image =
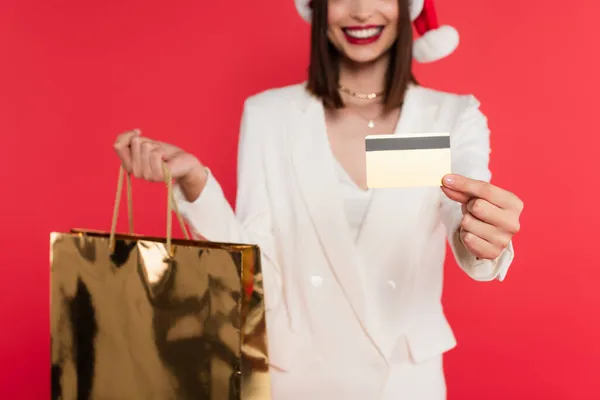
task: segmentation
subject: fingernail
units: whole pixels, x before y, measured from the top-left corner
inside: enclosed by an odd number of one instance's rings
[[[454,176],[450,175],[448,175],[443,178],[443,183],[448,186],[450,186],[454,184],[455,180]]]
[[[137,128],[132,131],[137,135],[141,135],[141,130]]]

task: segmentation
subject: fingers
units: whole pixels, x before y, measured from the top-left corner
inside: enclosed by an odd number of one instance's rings
[[[465,205],[468,212],[478,219],[495,227],[500,230],[513,235],[517,233],[520,228],[518,214],[502,209],[483,199],[479,198],[473,198]]]
[[[131,171],[136,178],[142,177],[141,147],[142,140],[138,135],[136,137],[132,138],[130,145],[130,151],[132,162],[132,169]]]
[[[477,257],[481,259],[493,260],[497,258],[502,252],[503,248],[493,244],[481,238],[475,234],[466,230],[462,230],[460,234],[461,239],[466,249],[472,254]]]
[[[467,178],[460,175],[453,174],[444,176],[443,183],[445,187],[464,194],[470,197],[477,197],[485,200],[501,208],[508,209],[514,209],[519,207],[520,201],[514,194],[484,181]]]
[[[132,166],[132,161],[131,157],[130,148],[131,140],[135,137],[139,136],[142,132],[138,129],[134,129],[134,130],[126,132],[118,136],[113,146],[123,165],[125,169],[129,172],[131,172]]]
[[[157,142],[147,139],[142,139],[139,146],[140,147],[139,166],[140,174],[134,176],[142,178],[148,181],[155,182],[163,181],[164,179],[163,165],[164,153],[162,146]],[[133,166],[136,166],[135,161]]]
[[[479,258],[492,260],[498,257],[505,248],[509,245],[513,235],[518,231],[518,218],[515,219],[516,227],[511,222],[514,218],[512,212],[500,208],[482,199],[472,199],[466,204],[462,204],[463,217],[461,222],[460,231],[461,240],[469,252]]]
[[[163,152],[162,147],[158,146],[152,150],[149,156],[149,162],[152,176],[154,181],[164,181],[163,162]]]
[[[166,158],[163,144],[150,139],[141,137],[141,131],[137,129],[125,133],[119,136],[115,142],[114,147],[125,169],[136,177],[151,181],[160,181],[164,180],[164,176],[162,166],[163,160]],[[172,145],[164,144],[167,149],[173,153],[176,148]]]
[[[114,145],[115,149],[121,160],[125,169],[136,177],[155,182],[164,181],[165,177],[163,169],[163,163],[167,162],[171,178],[177,180],[194,172],[197,181],[202,182],[206,180],[207,173],[201,162],[197,158],[175,146],[170,144],[157,141],[142,137],[140,130],[133,130],[125,133],[119,136]]]
[[[142,139],[140,146],[140,155],[141,173],[141,177],[147,180],[153,181],[160,175],[153,165],[153,153],[160,151],[160,146],[152,140],[146,139]]]
[[[461,224],[461,229],[466,232],[469,232],[482,239],[490,243],[499,249],[505,249],[509,244],[511,239],[511,235],[497,228],[496,227],[478,219],[470,213],[466,213],[463,217]]]

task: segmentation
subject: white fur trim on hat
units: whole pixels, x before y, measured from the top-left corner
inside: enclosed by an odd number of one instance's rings
[[[298,12],[303,19],[308,22],[311,22],[312,16],[312,10],[310,6],[310,0],[294,0]]]
[[[459,44],[459,35],[456,29],[448,25],[444,25],[436,29],[429,31],[414,41],[413,50],[413,55],[416,61],[423,63],[433,62],[446,57],[455,51]]]
[[[301,17],[306,21],[311,23],[312,15],[312,10],[310,6],[310,0],[294,0],[296,8]],[[410,0],[410,11],[411,21],[413,21],[418,17],[421,12],[423,8],[424,0]]]
[[[415,21],[416,19],[421,13],[423,9],[424,3],[425,0],[410,0],[410,4],[409,5],[411,21]]]

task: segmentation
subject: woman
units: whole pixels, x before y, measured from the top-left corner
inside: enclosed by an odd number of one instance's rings
[[[474,97],[443,93],[417,86],[411,72],[413,38],[411,20],[424,35],[415,42],[415,54],[423,61],[432,61],[448,54],[458,41],[451,27],[434,28],[431,2],[400,0],[315,0],[296,0],[302,15],[312,20],[311,55],[308,83],[266,91],[246,100],[240,133],[236,214],[232,211],[212,173],[196,157],[174,146],[142,137],[139,131],[124,133],[114,145],[128,172],[151,181],[162,181],[161,160],[167,160],[177,184],[179,208],[196,233],[214,241],[254,243],[260,246],[263,259],[273,394],[275,399],[444,399],[446,393],[441,355],[456,344],[440,304],[446,236],[459,266],[476,281],[502,280],[513,258],[511,238],[518,231],[522,202],[513,194],[488,183],[489,131]],[[430,132],[450,132],[454,174],[445,177],[442,190],[437,187],[374,190],[366,188],[365,141],[366,134]]]

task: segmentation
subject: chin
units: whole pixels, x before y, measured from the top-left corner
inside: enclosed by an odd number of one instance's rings
[[[359,64],[367,64],[375,62],[386,56],[389,52],[381,50],[379,51],[349,51],[343,52],[343,56],[352,63]]]

